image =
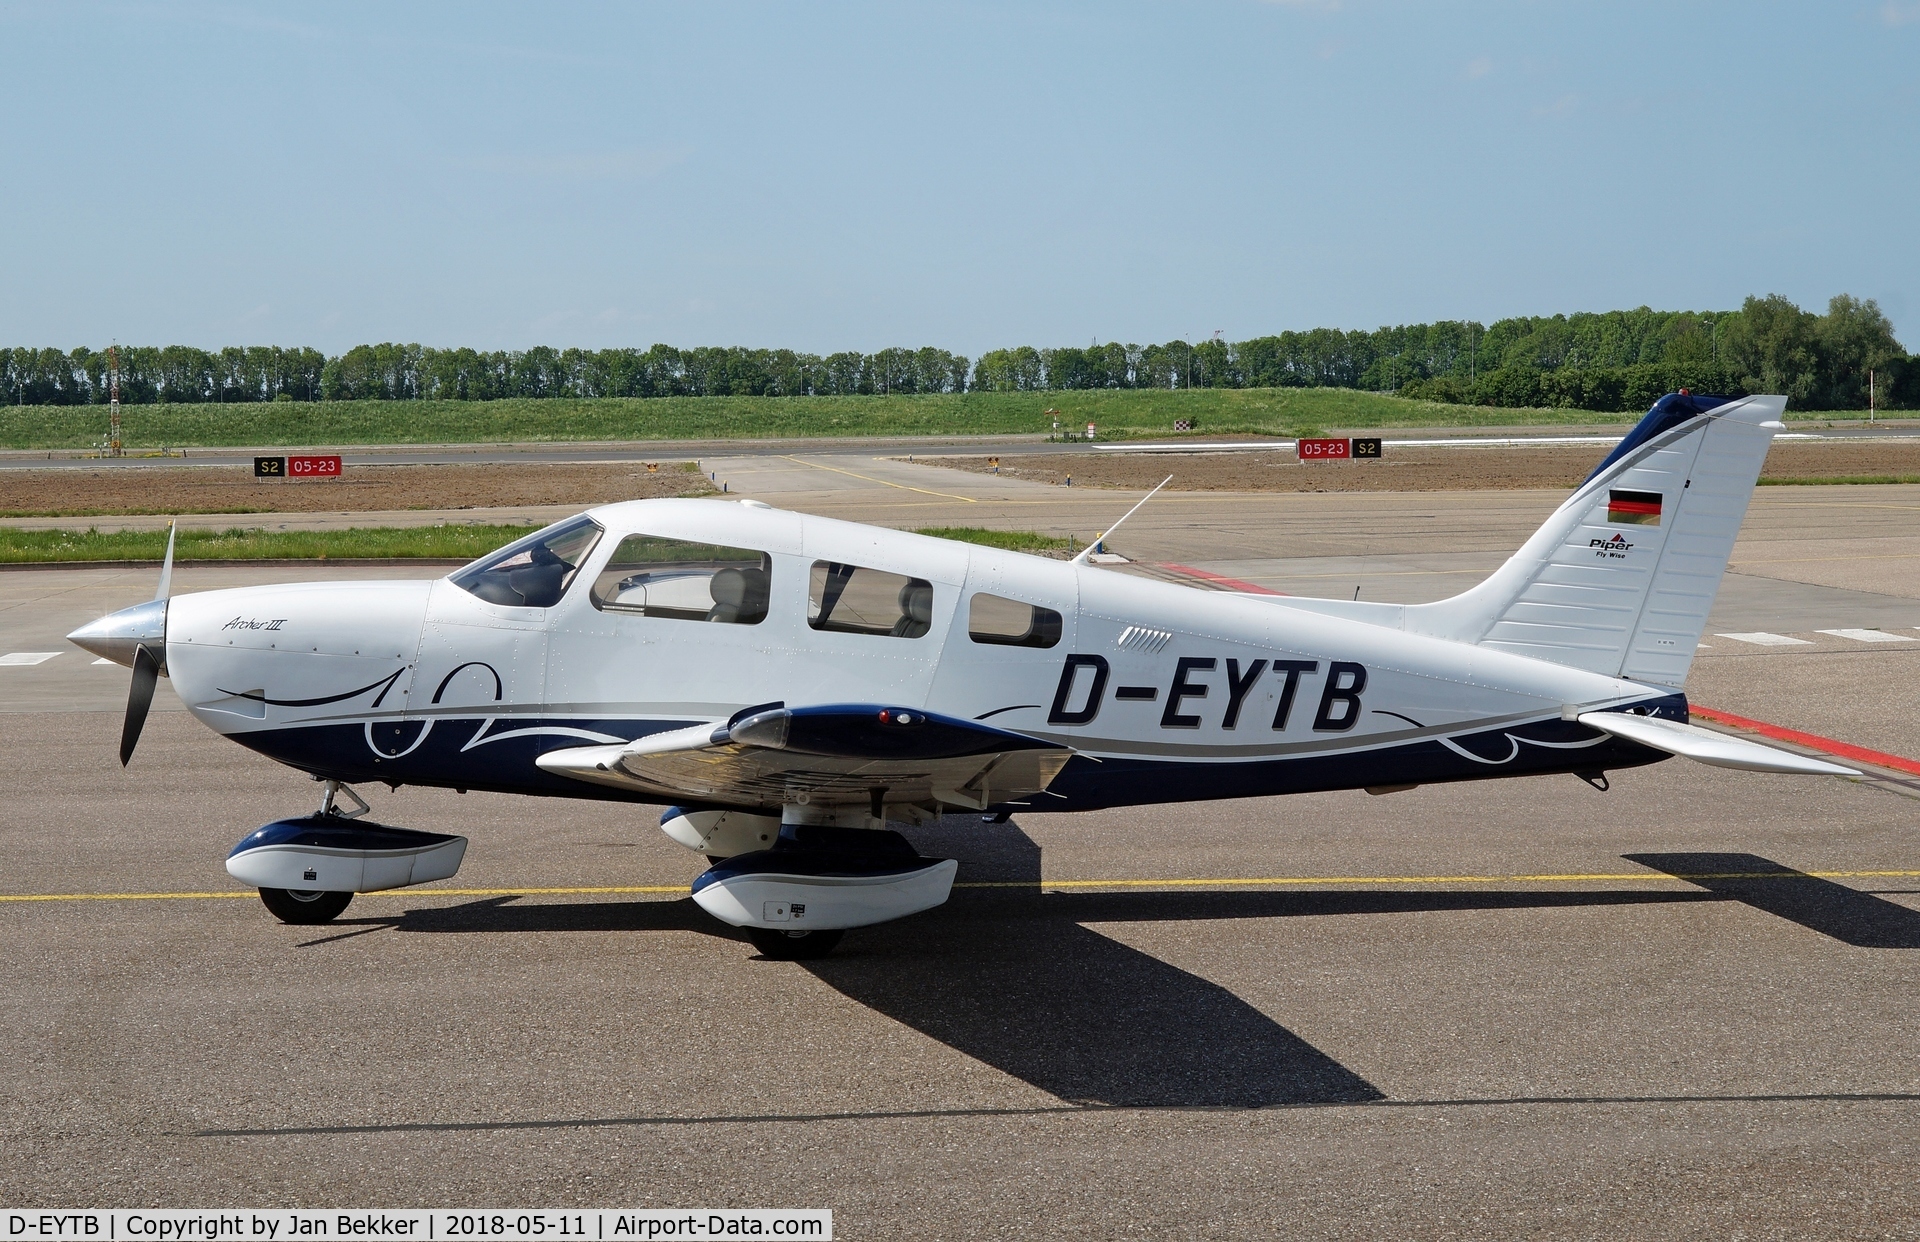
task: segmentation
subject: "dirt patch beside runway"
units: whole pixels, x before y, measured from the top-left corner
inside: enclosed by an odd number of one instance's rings
[[[0,514],[11,516],[87,516],[117,514],[386,511],[574,504],[585,506],[624,500],[709,494],[715,490],[694,463],[661,461],[654,472],[641,463],[550,464],[546,463],[347,466],[343,478],[330,480],[255,480],[249,463],[230,466],[68,468],[0,471]]]
[[[1608,445],[1573,445],[1388,448],[1383,460],[1301,463],[1292,451],[1206,454],[1085,453],[1001,458],[999,475],[1058,485],[1146,489],[1172,474],[1175,490],[1272,492],[1499,490],[1575,486],[1611,451]],[[1920,438],[1873,441],[1839,440],[1778,442],[1770,451],[1761,481],[1890,482],[1920,481]],[[915,457],[916,462],[979,473],[993,473],[989,457]]]
[[[248,465],[11,469],[0,471],[0,516],[88,517],[121,514],[320,513],[599,504],[622,500],[710,494],[715,490],[693,462],[661,461],[652,473],[641,463],[570,463],[350,465],[338,480],[257,481]],[[1000,475],[1056,485],[1146,489],[1172,473],[1176,490],[1268,492],[1410,492],[1571,487],[1586,477],[1608,450],[1605,444],[1394,448],[1378,461],[1300,463],[1291,451],[1205,454],[1067,453],[1001,457]],[[1920,437],[1879,440],[1794,441],[1774,445],[1761,481],[1920,482]],[[915,457],[914,462],[990,474],[990,457]]]

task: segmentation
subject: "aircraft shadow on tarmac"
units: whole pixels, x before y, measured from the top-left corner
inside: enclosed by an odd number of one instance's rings
[[[851,934],[835,956],[804,967],[843,995],[1068,1102],[1139,1107],[1265,1107],[1379,1101],[1380,1089],[1221,986],[1101,934],[1086,924],[1653,904],[1723,900],[1733,895],[1710,891],[1458,892],[1248,892],[1040,893],[1029,887],[962,889],[948,905],[894,926]],[[737,938],[686,900],[521,904],[509,896],[454,906],[414,909],[369,925],[421,932],[687,931]],[[1040,878],[1040,848],[1016,826],[949,819],[912,833],[923,852],[963,859],[962,881],[1032,884]]]
[[[1624,855],[1626,859],[1693,883],[1719,898],[1738,901],[1854,947],[1920,949],[1920,912],[1870,893],[1807,874],[1765,858],[1747,853],[1643,853]]]
[[[966,890],[907,936],[866,936],[834,957],[806,964],[810,973],[850,998],[1066,1101],[1140,1107],[1252,1107],[1380,1100],[1380,1089],[1224,988],[1082,925],[1101,916],[1095,902],[1017,889]],[[1035,883],[1041,878],[1041,848],[1013,823],[993,825],[947,819],[913,834],[924,853],[964,858],[963,880]],[[1173,917],[1205,917],[1174,895]]]

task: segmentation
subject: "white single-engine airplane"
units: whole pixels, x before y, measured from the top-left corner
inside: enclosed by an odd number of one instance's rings
[[[1058,561],[777,510],[757,501],[657,500],[611,504],[548,527],[437,581],[332,582],[220,590],[168,599],[172,543],[157,598],[76,630],[71,641],[135,670],[120,756],[129,758],[162,673],[196,718],[223,735],[325,782],[319,813],[272,823],[244,838],[226,863],[285,922],[325,922],[361,893],[449,877],[458,869],[467,839],[355,822],[366,806],[348,783],[381,782],[660,804],[665,833],[713,862],[691,885],[695,901],[776,958],[829,953],[843,929],[894,919],[946,901],[957,863],[924,857],[887,823],[920,823],[956,808],[995,816],[1359,788],[1378,793],[1438,782],[1569,772],[1605,789],[1607,772],[1680,755],[1734,769],[1854,775],[1853,770],[1691,726],[1682,687],[1785,399],[1691,396],[1667,395],[1503,567],[1467,593],[1431,604],[1401,605],[1204,591]]]

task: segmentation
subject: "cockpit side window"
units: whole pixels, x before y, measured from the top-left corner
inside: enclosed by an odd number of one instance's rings
[[[595,581],[591,596],[594,605],[604,611],[686,620],[755,625],[766,619],[770,595],[771,556],[759,551],[639,534],[624,538]]]
[[[544,608],[554,606],[562,598],[604,532],[589,518],[578,518],[544,529],[486,556],[451,575],[452,582],[485,601],[505,606]]]
[[[969,607],[969,637],[974,643],[1042,648],[1051,648],[1060,641],[1063,626],[1062,615],[1054,610],[981,592],[973,595]]]
[[[912,638],[924,637],[931,629],[934,603],[933,587],[928,580],[862,567],[822,561],[814,563],[810,572],[808,625],[817,630]]]

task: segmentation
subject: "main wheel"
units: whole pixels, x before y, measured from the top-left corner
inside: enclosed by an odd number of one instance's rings
[[[309,925],[326,923],[338,917],[349,905],[354,894],[350,892],[338,892],[291,890],[263,887],[258,890],[263,903],[274,916],[285,923],[295,925]]]
[[[817,931],[793,932],[761,928],[747,928],[747,934],[752,944],[768,959],[787,961],[823,959],[835,949],[844,932],[838,929]]]

